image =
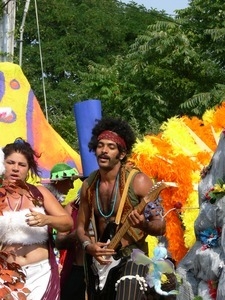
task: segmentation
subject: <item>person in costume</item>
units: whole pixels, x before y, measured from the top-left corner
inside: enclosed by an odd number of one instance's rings
[[[74,181],[80,177],[79,172],[74,168],[73,168],[69,165],[63,162],[61,162],[54,165],[50,171],[50,179],[47,181],[43,181],[44,185],[51,191],[60,203],[62,203],[65,199],[70,189],[74,188]]]
[[[83,251],[81,246],[77,239],[76,234],[75,228],[77,215],[79,206],[79,191],[76,199],[65,206],[65,211],[70,214],[73,219],[73,227],[70,233],[66,233],[58,232],[56,236],[55,244],[57,249],[60,250],[60,262],[62,266],[62,269],[60,273],[60,285],[61,289],[60,296],[60,300],[71,300],[75,299],[80,300],[85,300],[85,289],[86,289],[84,277],[83,255]],[[45,186],[49,188],[58,200],[60,202],[64,201],[66,196],[71,188],[73,188],[73,184],[74,180],[81,178],[77,170],[71,167],[65,163],[58,163],[51,169],[50,174],[50,183]]]
[[[180,276],[183,282],[180,286],[177,298],[179,300],[201,299],[208,300],[225,300],[225,270],[224,266],[225,252],[225,245],[224,241],[225,233],[225,153],[225,134],[223,130],[217,148],[208,166],[204,168],[201,174],[201,179],[198,190],[200,211],[194,225],[195,229],[196,241],[184,257],[177,266],[177,272]]]
[[[4,205],[1,205],[0,225],[1,239],[1,245],[3,250],[10,254],[6,262],[20,265],[25,276],[25,286],[28,290],[27,300],[59,299],[60,290],[59,287],[59,277],[58,268],[54,254],[52,241],[50,233],[53,227],[60,232],[66,232],[70,231],[73,225],[73,221],[70,215],[65,211],[57,200],[50,191],[43,186],[35,186],[26,182],[29,176],[34,177],[40,175],[38,169],[37,160],[40,156],[32,148],[30,144],[21,138],[17,138],[14,142],[6,145],[3,149],[5,171],[1,180],[1,196],[4,197]],[[14,291],[10,294],[14,297]]]
[[[153,186],[153,182],[148,176],[137,169],[126,167],[125,163],[129,155],[136,140],[133,130],[125,120],[110,118],[103,118],[97,122],[92,131],[92,135],[89,145],[89,150],[94,152],[98,163],[99,169],[90,174],[88,178],[84,180],[81,190],[80,203],[77,222],[77,234],[80,241],[85,252],[85,266],[88,296],[88,300],[117,299],[141,300],[145,296],[147,285],[144,278],[146,274],[147,270],[146,266],[136,264],[129,259],[133,248],[141,249],[147,255],[148,249],[145,239],[148,234],[156,236],[165,234],[165,222],[158,210],[152,209],[151,213],[146,218],[139,204],[143,204],[142,200],[149,192]],[[90,219],[95,233],[95,241],[89,234]],[[127,194],[125,186],[128,179],[129,183]],[[124,203],[120,205],[124,198]],[[117,228],[116,224],[120,224]]]

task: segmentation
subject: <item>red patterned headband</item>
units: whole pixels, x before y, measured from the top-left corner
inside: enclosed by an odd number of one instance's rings
[[[123,138],[122,138],[116,133],[112,131],[106,130],[107,131],[103,131],[98,137],[98,141],[102,139],[107,139],[112,141],[119,145],[124,149],[126,149],[126,144]]]

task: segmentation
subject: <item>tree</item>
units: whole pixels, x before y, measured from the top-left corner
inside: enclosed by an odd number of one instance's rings
[[[88,65],[91,61],[109,66],[114,60],[114,56],[119,55],[123,55],[128,52],[129,45],[133,43],[138,34],[142,34],[149,24],[155,21],[160,14],[155,11],[153,13],[142,6],[138,6],[133,4],[125,5],[119,1],[107,0],[67,0],[63,1],[51,0],[42,0],[37,7],[40,33],[40,40],[37,30],[35,12],[35,2],[31,2],[24,32],[23,53],[23,70],[31,85],[43,109],[45,109],[42,88],[42,79],[44,76],[46,89],[49,117],[49,121],[71,145],[75,145],[71,135],[71,126],[67,128],[68,124],[72,124],[74,118],[72,114],[72,107],[75,102],[87,99],[89,95],[85,94],[80,98],[77,94],[77,88],[80,83],[79,73],[87,70]],[[24,6],[24,2],[18,2],[17,26],[18,30],[19,28]],[[42,58],[44,69],[42,75],[41,62]],[[40,46],[42,51],[42,57],[39,56]],[[18,62],[15,56],[15,62]]]
[[[210,62],[209,67],[206,69],[212,80],[208,78],[206,84],[209,83],[209,87],[201,90],[200,92],[196,93],[190,98],[185,101],[181,106],[183,108],[190,108],[198,115],[202,114],[206,108],[209,108],[221,103],[225,98],[225,75],[224,71],[225,63],[225,25],[224,21],[225,13],[225,4],[223,0],[217,0],[213,1],[207,0],[206,1],[200,0],[191,0],[188,8],[178,11],[177,20],[181,25],[186,35],[190,38],[192,45],[201,56],[205,63]],[[204,78],[200,78],[200,80],[204,80]]]
[[[213,90],[216,83],[221,83],[222,74],[216,63],[209,59],[203,60],[201,54],[192,46],[192,42],[184,32],[182,26],[178,23],[171,19],[170,21],[159,21],[152,25],[150,25],[144,34],[138,36],[127,55],[122,58],[118,56],[113,66],[109,67],[91,64],[89,68],[89,74],[83,74],[79,76],[83,78],[79,86],[78,93],[82,90],[95,97],[103,99],[105,104],[105,111],[110,110],[113,102],[114,113],[119,114],[122,112],[127,118],[136,120],[137,130],[142,133],[150,132],[155,132],[162,122],[175,115],[181,115],[186,114],[191,115],[205,112],[206,106],[198,106],[198,111],[191,112],[187,104],[185,111],[182,105],[189,99],[203,93]]]
[[[187,35],[191,36],[192,40],[193,46],[198,48],[204,57],[212,59],[216,61],[222,67],[224,67],[225,60],[224,56],[225,48],[225,25],[224,21],[225,15],[225,2],[222,0],[217,0],[213,1],[209,0],[192,0],[187,8],[178,11],[177,18],[176,18],[182,25],[183,29]]]
[[[220,18],[222,13],[220,9],[223,3],[218,0],[214,2],[208,1],[208,7],[202,0],[193,0],[189,8],[177,11],[177,18],[158,21],[147,29],[144,34],[138,36],[131,48],[128,55],[124,56],[122,63],[118,66],[118,59],[115,60],[115,65],[107,70],[105,66],[90,65],[90,74],[83,77],[80,88],[84,87],[85,91],[98,97],[103,97],[108,105],[112,100],[112,96],[116,98],[114,102],[120,103],[120,107],[114,105],[114,109],[118,115],[121,108],[128,118],[134,118],[141,133],[148,131],[155,131],[163,121],[175,115],[194,115],[201,116],[207,108],[211,108],[225,100],[225,95],[223,54],[224,48],[223,30],[224,25]],[[109,73],[114,80],[108,80]],[[214,47],[214,40],[218,45]],[[117,96],[112,94],[116,90]],[[126,107],[130,107],[127,113]],[[98,75],[98,70],[102,72]],[[211,15],[207,14],[210,10]]]

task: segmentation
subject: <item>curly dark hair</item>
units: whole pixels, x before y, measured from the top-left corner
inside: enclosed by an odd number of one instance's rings
[[[23,139],[19,137],[12,143],[7,144],[3,149],[2,148],[5,158],[5,159],[10,155],[15,152],[18,152],[22,154],[26,157],[28,163],[29,169],[30,172],[32,177],[41,175],[40,174],[40,173],[36,159],[40,157],[40,155],[33,150],[30,144]]]
[[[104,117],[100,120],[97,120],[97,123],[92,130],[92,136],[90,141],[88,145],[90,151],[95,152],[98,144],[98,137],[103,131],[107,130],[112,131],[116,133],[125,141],[126,145],[126,154],[130,154],[133,146],[136,141],[136,138],[133,130],[129,124],[125,121],[121,119],[117,118],[108,117]],[[118,145],[118,148],[120,152],[124,151],[120,145]]]

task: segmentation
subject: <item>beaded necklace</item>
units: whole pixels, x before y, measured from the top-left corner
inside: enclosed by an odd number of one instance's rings
[[[18,198],[19,199],[14,208],[12,206],[10,201],[8,197],[6,197],[6,198],[8,202],[8,204],[11,210],[14,211],[19,211],[21,209],[23,201],[23,195]]]
[[[96,202],[98,210],[100,214],[100,215],[106,219],[110,218],[112,215],[114,211],[115,207],[115,205],[117,198],[119,183],[119,174],[117,174],[115,185],[115,190],[114,199],[110,202],[112,203],[112,207],[111,211],[107,215],[102,211],[99,199],[99,179],[97,180],[96,185]],[[114,188],[113,189],[114,191]]]

